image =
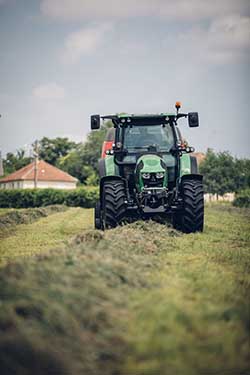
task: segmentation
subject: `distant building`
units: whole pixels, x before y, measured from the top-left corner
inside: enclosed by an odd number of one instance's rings
[[[57,168],[42,160],[39,160],[37,164],[37,188],[45,188],[68,189],[75,189],[78,180],[67,173]],[[34,188],[35,186],[35,162],[33,162],[17,171],[16,171],[5,177],[0,179],[0,189],[10,189],[21,188],[19,189]]]

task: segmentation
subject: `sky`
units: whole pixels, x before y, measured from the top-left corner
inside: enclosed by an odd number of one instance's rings
[[[182,101],[182,111],[199,111],[200,127],[189,129],[185,120],[180,120],[180,129],[191,145],[198,151],[205,152],[208,147],[218,151],[228,151],[238,157],[250,157],[250,122],[249,117],[250,95],[250,0],[240,0],[95,0],[0,0],[0,150],[5,154],[21,148],[28,149],[35,140],[44,137],[67,137],[78,142],[83,141],[90,130],[90,115],[94,114],[174,112],[175,101]]]

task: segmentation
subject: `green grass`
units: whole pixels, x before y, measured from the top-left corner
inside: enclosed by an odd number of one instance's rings
[[[93,224],[93,210],[89,210],[80,208],[70,208],[63,212],[55,213],[39,220],[34,223],[19,225],[11,228],[11,236],[9,226],[6,225],[6,230],[2,230],[3,235],[1,239],[1,232],[0,235],[1,241],[0,250],[0,266],[13,259],[20,256],[28,256],[44,252],[54,247],[56,247],[62,244],[72,236],[75,235],[85,229],[91,228]],[[31,212],[31,215],[42,210],[48,210],[51,208],[46,208],[26,209]]]
[[[150,222],[140,222],[105,232],[90,230],[83,231],[70,241],[65,242],[72,234],[90,223],[88,218],[92,216],[92,211],[72,211],[56,214],[20,229],[18,242],[25,241],[25,232],[30,241],[26,243],[27,254],[39,251],[40,255],[11,262],[0,271],[0,365],[3,374],[47,374],[47,369],[56,374],[116,375],[250,374],[249,339],[250,320],[249,297],[250,293],[249,210],[242,210],[226,205],[207,206],[205,233],[184,235],[166,226]],[[64,234],[64,245],[50,251],[47,249],[55,246],[54,237],[59,241]],[[31,234],[39,228],[44,235],[35,246],[36,237]],[[67,213],[66,222],[74,220],[70,229],[60,229]],[[21,255],[13,241],[9,248],[16,247],[16,256]]]
[[[5,214],[13,211],[17,209],[9,208],[0,208],[0,216],[5,215]]]
[[[16,226],[22,224],[29,224],[34,222],[42,218],[42,217],[46,217],[54,213],[66,211],[69,207],[62,205],[51,205],[51,206],[35,208],[21,209],[11,209],[3,210],[2,215],[0,215],[0,239],[8,236],[12,236],[16,230]]]
[[[185,235],[175,240],[175,251],[167,254],[162,254],[162,269],[153,279],[156,287],[142,293],[137,293],[134,298],[134,302],[131,308],[133,312],[130,318],[128,339],[131,349],[125,372],[133,374],[202,374],[206,373],[219,374],[230,373],[239,374],[250,369],[249,365],[250,357],[249,335],[250,321],[250,235],[249,216],[225,206],[216,206],[207,210],[207,222],[205,234]]]

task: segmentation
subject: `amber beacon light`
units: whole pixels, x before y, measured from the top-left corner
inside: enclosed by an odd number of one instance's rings
[[[181,107],[181,102],[179,101],[177,101],[175,105],[175,106],[178,111]]]

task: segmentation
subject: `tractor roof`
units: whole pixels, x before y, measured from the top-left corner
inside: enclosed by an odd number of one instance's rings
[[[165,124],[171,122],[176,121],[177,118],[182,117],[182,115],[173,113],[169,113],[149,114],[131,114],[124,113],[120,114],[112,115],[101,116],[102,119],[108,119],[112,120],[115,126],[119,124],[129,125],[150,125]]]
[[[125,119],[132,118],[130,119],[137,118],[155,118],[170,117],[176,117],[176,114],[174,113],[167,113],[149,114],[134,114],[123,113],[119,114],[111,115],[100,116],[104,119],[117,119],[117,120],[125,118],[123,119]]]
[[[125,113],[127,114],[118,114],[117,116],[118,118],[122,118],[139,117],[147,118],[150,117],[148,118],[155,117],[159,117],[172,116],[176,116],[176,114],[174,113],[166,113],[150,114],[129,114]]]

